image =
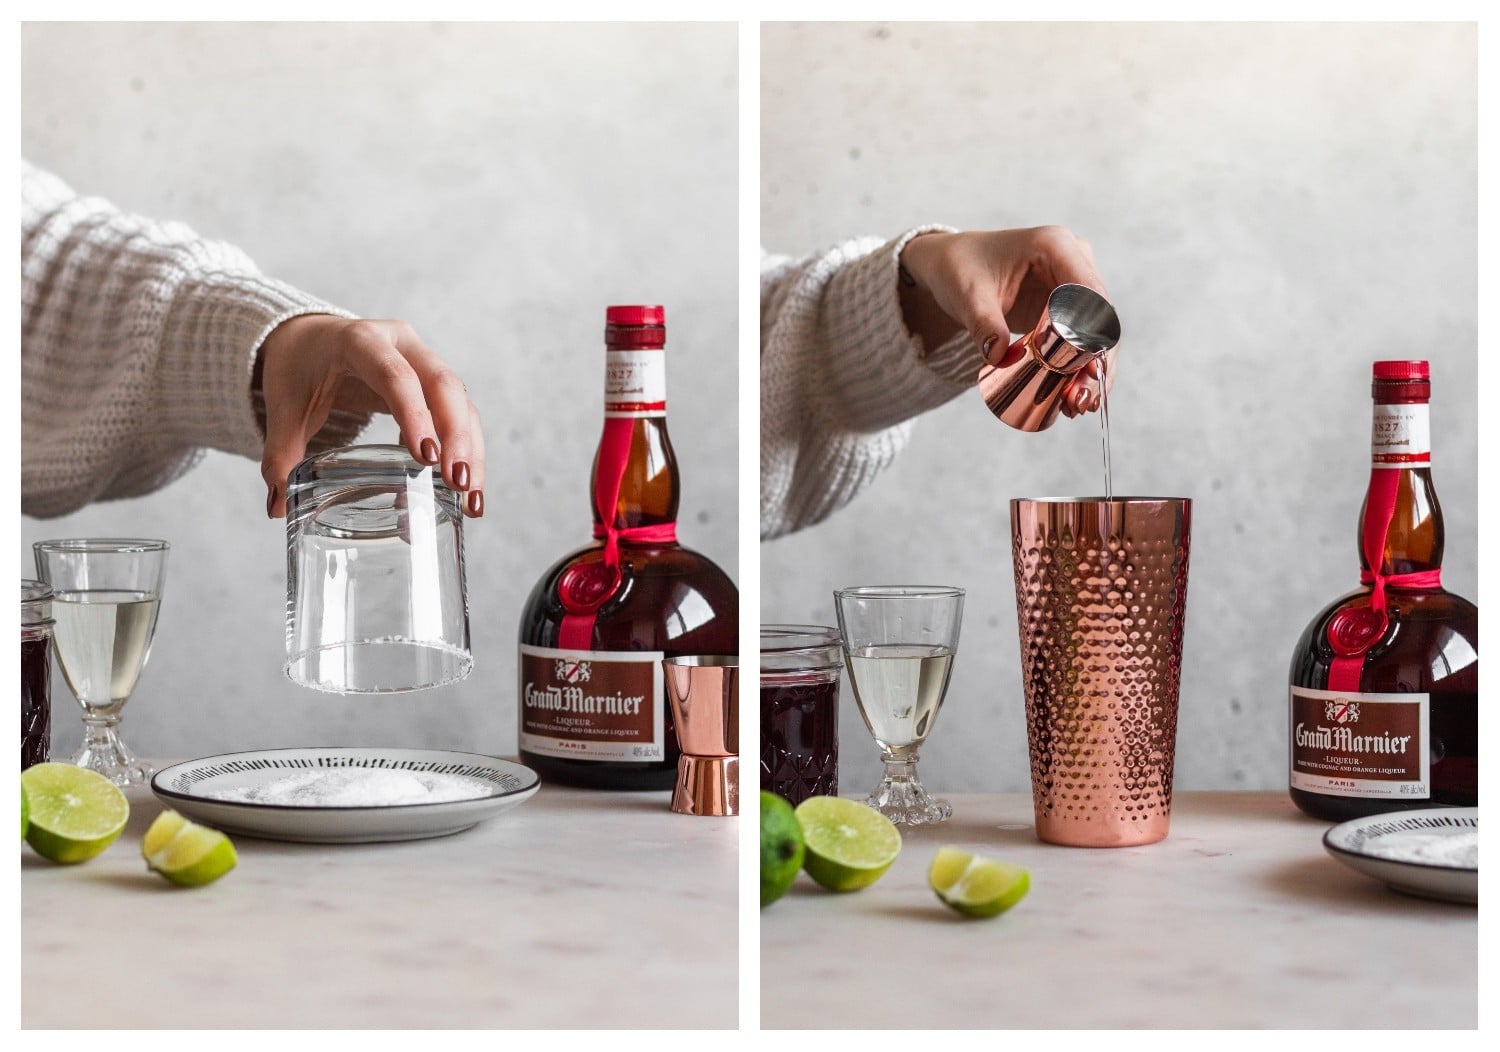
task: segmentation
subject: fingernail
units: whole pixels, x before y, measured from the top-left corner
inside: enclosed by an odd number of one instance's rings
[[[987,361],[990,359],[990,354],[991,350],[999,338],[998,334],[992,334],[982,343],[982,352]]]
[[[268,494],[266,506],[266,514],[268,518],[274,518],[274,507],[277,496],[277,488],[274,484],[268,487]]]
[[[465,462],[459,461],[452,464],[452,474],[455,487],[460,490],[468,490],[470,474],[468,465]]]
[[[436,441],[430,437],[423,439],[420,445],[420,451],[423,462],[430,465],[436,464],[439,459],[439,447]]]
[[[482,517],[484,504],[483,495],[482,491],[478,490],[474,490],[468,494],[468,508],[469,512],[472,517]]]

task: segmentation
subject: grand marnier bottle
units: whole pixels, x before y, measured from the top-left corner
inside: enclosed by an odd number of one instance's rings
[[[595,542],[564,557],[543,575],[527,600],[519,632],[519,742],[521,759],[547,780],[602,789],[671,789],[680,752],[663,690],[662,657],[680,654],[735,654],[738,647],[738,593],[731,579],[711,560],[677,543],[675,525],[679,502],[678,468],[666,424],[664,310],[658,306],[614,306],[606,311],[605,424],[591,474]]]
[[[1362,587],[1332,604],[1315,618],[1299,640],[1290,667],[1290,796],[1301,810],[1320,819],[1339,820],[1404,809],[1440,805],[1477,805],[1477,708],[1478,662],[1477,607],[1440,586],[1445,531],[1430,472],[1429,367],[1426,361],[1384,361],[1374,363],[1371,479],[1361,515],[1359,537]]]

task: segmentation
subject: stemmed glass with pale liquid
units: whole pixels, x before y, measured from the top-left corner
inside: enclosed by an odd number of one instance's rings
[[[54,647],[62,673],[83,711],[84,740],[71,762],[102,774],[118,786],[146,783],[154,770],[131,753],[117,732],[124,708],[149,657],[159,609],[169,545],[165,541],[129,539],[74,539],[36,542],[34,554],[39,578],[53,589]]]
[[[945,695],[958,640],[965,590],[942,586],[864,586],[834,592],[846,665],[861,715],[882,752],[884,777],[866,802],[897,824],[915,825],[941,822],[952,815],[950,804],[932,797],[919,781],[916,769],[918,749],[930,734]]]

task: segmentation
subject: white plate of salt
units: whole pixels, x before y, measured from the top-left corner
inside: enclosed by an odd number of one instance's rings
[[[1454,807],[1392,812],[1345,822],[1328,830],[1322,842],[1332,856],[1352,868],[1386,883],[1394,890],[1416,896],[1477,905],[1478,889],[1478,807]]]
[[[227,832],[279,840],[319,843],[358,843],[428,838],[456,833],[521,804],[537,792],[539,775],[521,764],[485,755],[450,751],[367,748],[294,748],[218,755],[175,764],[153,776],[151,789],[164,803],[193,820]]]

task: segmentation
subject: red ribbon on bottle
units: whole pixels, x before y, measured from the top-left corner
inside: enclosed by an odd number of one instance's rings
[[[559,630],[558,645],[561,649],[586,651],[590,649],[598,611],[618,590],[622,582],[619,543],[663,544],[676,543],[675,522],[621,528],[616,525],[618,498],[630,452],[635,420],[630,417],[606,417],[600,445],[596,473],[595,506],[599,520],[594,527],[594,536],[604,541],[601,562],[578,563],[567,569],[559,580],[558,589],[565,611]]]
[[[1329,670],[1327,689],[1340,692],[1358,692],[1366,651],[1382,638],[1389,624],[1387,587],[1436,588],[1441,586],[1441,569],[1402,574],[1386,574],[1382,572],[1389,527],[1393,517],[1400,478],[1400,469],[1373,469],[1367,498],[1362,545],[1366,564],[1374,569],[1361,570],[1361,584],[1371,587],[1369,605],[1344,609],[1331,619],[1327,628],[1328,642],[1336,654]]]

